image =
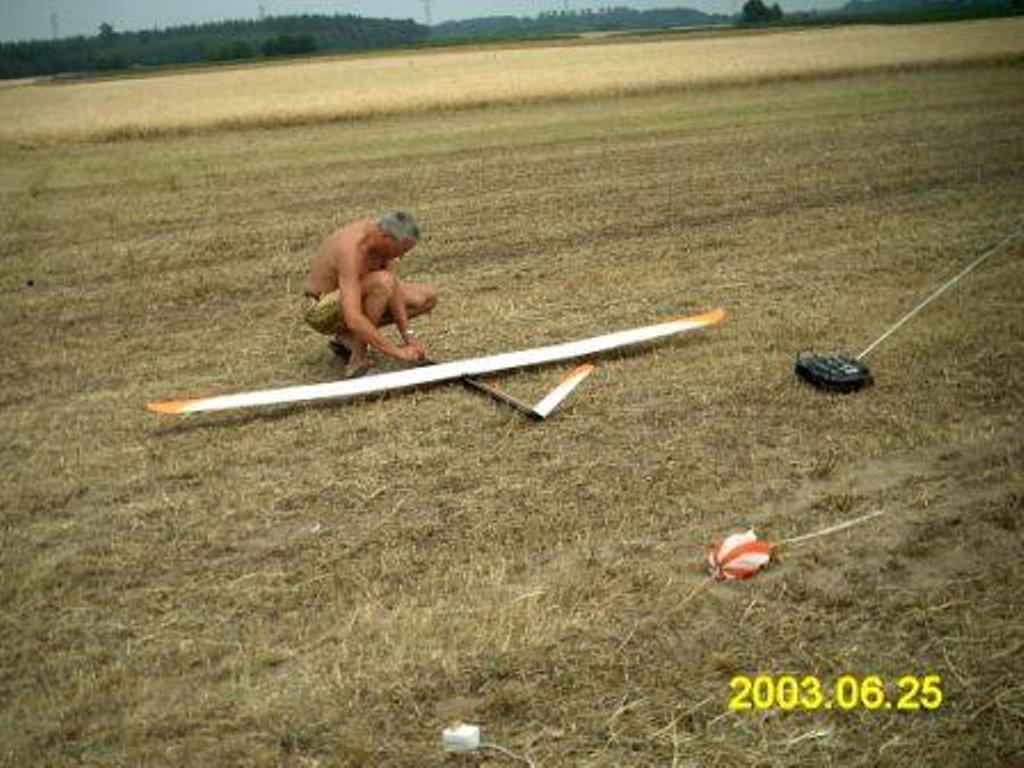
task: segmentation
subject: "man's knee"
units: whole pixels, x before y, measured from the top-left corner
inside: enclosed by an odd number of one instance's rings
[[[435,307],[437,303],[437,294],[432,288],[425,288],[420,299],[420,312],[425,313],[432,311]]]
[[[390,298],[394,293],[396,286],[396,279],[394,273],[384,270],[378,270],[368,274],[363,278],[362,285],[364,297],[371,295],[386,299]]]
[[[431,312],[437,304],[437,295],[435,291],[427,286],[418,284],[406,284],[404,292],[406,307],[409,317],[416,317]]]

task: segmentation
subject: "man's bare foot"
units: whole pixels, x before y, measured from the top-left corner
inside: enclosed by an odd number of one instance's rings
[[[370,364],[368,360],[364,358],[363,360],[355,361],[350,361],[345,367],[343,373],[343,378],[348,379],[358,378],[366,374],[370,368]]]

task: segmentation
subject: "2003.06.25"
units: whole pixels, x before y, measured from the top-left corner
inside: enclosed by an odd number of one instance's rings
[[[733,694],[728,704],[731,711],[762,711],[775,708],[785,711],[800,709],[809,711],[837,709],[847,711],[855,709],[874,711],[933,711],[940,707],[944,699],[939,675],[905,675],[897,679],[891,698],[881,675],[871,675],[861,678],[851,675],[843,675],[830,682],[814,675],[798,676],[785,674],[781,675],[736,675],[729,681]]]

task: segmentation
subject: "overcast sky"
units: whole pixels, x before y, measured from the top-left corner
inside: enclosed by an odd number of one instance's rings
[[[257,18],[262,10],[269,15],[350,13],[363,16],[425,19],[425,0],[0,0],[0,40],[47,39],[52,36],[52,23],[55,18],[60,37],[95,34],[101,22],[111,23],[118,32],[226,19]],[[567,0],[430,0],[433,22],[482,16],[503,15],[534,16],[543,11],[565,8]],[[615,5],[640,9],[685,6],[709,12],[737,12],[743,0],[568,0],[568,7],[577,9]],[[821,8],[839,5],[843,0],[780,0],[784,11],[815,6]]]

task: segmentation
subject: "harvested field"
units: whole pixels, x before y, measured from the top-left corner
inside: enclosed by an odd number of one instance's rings
[[[1,145],[0,309],[6,330],[0,375],[0,762],[10,765],[420,766],[511,763],[499,754],[458,762],[441,753],[439,731],[457,718],[483,724],[487,737],[542,766],[1005,766],[1024,755],[1022,574],[1024,295],[1019,238],[872,355],[876,386],[852,397],[824,396],[794,379],[791,362],[799,349],[859,351],[938,284],[1023,223],[1024,68],[1007,63],[392,117],[356,122],[27,149]],[[330,380],[338,371],[323,341],[298,322],[303,272],[320,237],[341,221],[403,204],[415,208],[429,231],[402,274],[437,286],[442,304],[415,329],[443,360],[587,336],[719,304],[731,318],[713,331],[607,359],[552,420],[538,426],[455,386],[351,403],[177,420],[156,418],[142,404],[160,397]],[[728,711],[733,675],[816,675],[829,686],[845,673],[885,680],[939,674],[944,700],[936,711]],[[710,585],[695,567],[713,539],[751,524],[770,541],[812,532],[876,510],[886,513],[868,524],[787,549],[770,569],[750,582]],[[529,400],[547,390],[561,368],[504,376],[502,386]]]
[[[28,89],[0,90],[1,140],[28,142],[109,140],[215,128],[262,127],[338,121],[409,112],[463,109],[480,106],[638,94],[797,78],[813,78],[869,70],[897,70],[940,65],[950,67],[978,61],[1020,61],[1024,55],[1024,19],[900,27],[855,27],[788,31],[737,36],[733,34],[535,47],[490,48],[304,61],[273,66],[235,67],[168,76],[76,83],[41,83]]]

